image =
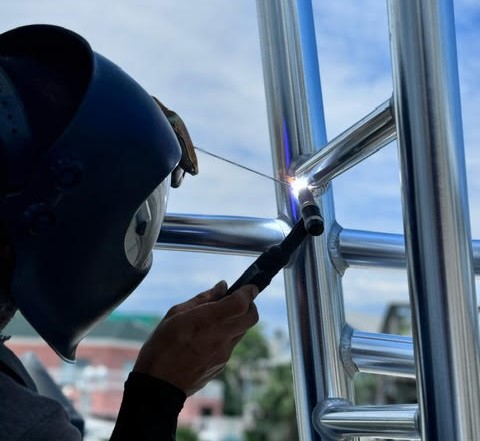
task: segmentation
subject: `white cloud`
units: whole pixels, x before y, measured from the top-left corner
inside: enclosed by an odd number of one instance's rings
[[[268,174],[272,174],[257,25],[254,1],[143,0],[135,2],[103,0],[64,1],[56,0],[23,0],[0,4],[0,31],[31,22],[47,22],[67,26],[83,34],[96,50],[111,58],[131,74],[148,90],[180,113],[187,123],[195,143],[216,153]],[[331,138],[357,121],[390,96],[392,92],[385,2],[345,0],[341,2],[314,2],[321,73],[328,133]],[[270,182],[203,155],[199,154],[201,174],[196,178],[188,178],[183,187],[171,192],[169,211],[174,212],[267,216],[276,216],[275,197]],[[335,205],[340,223],[348,227],[400,232],[402,228],[399,189],[399,176],[395,146],[390,146],[334,182]],[[156,254],[156,264],[148,279],[124,307],[154,309],[204,289],[224,277],[232,283],[252,259],[231,256],[171,254]],[[480,7],[477,0],[456,1],[460,73],[473,232],[480,238],[480,167],[478,111],[480,104],[478,41],[480,37],[479,14]],[[373,286],[371,277],[349,270],[345,277],[346,309],[373,308],[375,304],[402,297],[404,292],[398,280],[400,272],[384,273]],[[285,322],[282,280],[280,274],[260,301],[264,318]]]

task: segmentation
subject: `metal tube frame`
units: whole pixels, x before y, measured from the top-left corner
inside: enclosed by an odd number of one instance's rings
[[[188,214],[180,214],[168,213],[165,219],[155,249],[253,256],[257,256],[271,246],[280,243],[286,236],[291,228],[284,220],[276,219],[214,215]],[[404,235],[388,233],[345,229],[338,227],[330,231],[329,252],[330,258],[339,272],[343,273],[348,267],[370,267],[397,269],[406,269],[406,262],[404,240]],[[480,275],[480,240],[472,240],[474,271],[476,275]]]
[[[294,263],[284,271],[300,441],[341,439],[364,435],[443,441],[472,441],[480,432],[480,354],[474,272],[480,273],[480,241],[472,242],[470,236],[453,21],[452,0],[388,0],[394,80],[393,108],[390,99],[327,145],[326,141],[311,0],[257,0],[257,5],[274,170],[278,180],[293,175],[306,178],[316,194],[325,219],[326,231],[321,238],[309,240]],[[405,236],[343,229],[336,224],[329,181],[393,140],[397,134],[401,163]],[[276,192],[279,220],[214,216],[168,215],[157,244],[159,248],[254,255],[283,239],[299,216],[297,202],[285,186],[277,185]],[[407,267],[414,322],[414,346],[411,338],[353,330],[345,323],[341,277],[347,266]],[[385,407],[353,405],[352,378],[356,372],[412,377],[416,368],[421,405]]]
[[[323,187],[334,178],[370,156],[391,142],[395,140],[395,124],[391,100],[387,100],[365,117],[354,125],[326,144],[320,151],[304,162],[295,170],[295,177],[306,181],[312,190]]]
[[[415,367],[412,337],[389,334],[367,332],[353,329],[347,325],[344,330],[340,351],[345,366],[353,376],[357,372],[392,376],[408,378],[415,378]]]
[[[314,422],[319,433],[327,440],[344,440],[346,436],[350,437],[355,436],[395,439],[406,439],[419,440],[420,426],[418,405],[384,405],[354,406],[342,399],[333,399],[327,401],[317,408],[314,414]]]
[[[295,381],[294,386],[300,440],[316,440],[321,438],[312,425],[312,412],[316,405],[328,396],[353,399],[353,385],[343,366],[338,350],[343,327],[345,323],[341,279],[328,258],[328,232],[334,223],[334,214],[331,188],[327,187],[317,199],[324,217],[326,233],[320,238],[308,240],[293,264],[284,271],[288,318],[292,353],[292,361]],[[257,6],[271,140],[274,171],[277,178],[283,178],[282,173],[290,174],[303,156],[310,156],[326,144],[324,120],[313,20],[312,6],[309,0],[283,1],[257,0]],[[276,190],[279,215],[292,222],[298,219],[297,202],[290,191],[278,185]]]
[[[388,0],[394,91],[395,114],[402,181],[402,195],[408,275],[416,344],[417,380],[422,421],[422,439],[440,441],[455,440],[468,441],[476,438],[480,430],[480,351],[469,219],[454,22],[453,4],[451,0]]]

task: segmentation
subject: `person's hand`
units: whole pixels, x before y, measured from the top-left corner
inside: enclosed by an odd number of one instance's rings
[[[242,287],[228,296],[224,297],[227,287],[226,283],[222,281],[212,288],[181,304],[173,306],[141,349],[133,370],[150,375],[170,383],[184,391],[188,397],[200,389],[210,380],[221,371],[228,360],[235,346],[249,328],[258,322],[258,312],[253,301],[258,292],[257,286],[249,285]]]

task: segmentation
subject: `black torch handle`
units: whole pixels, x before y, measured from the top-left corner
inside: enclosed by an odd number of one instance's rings
[[[257,286],[259,292],[263,291],[270,283],[273,278],[282,268],[288,264],[291,256],[307,236],[309,232],[305,229],[303,217],[292,229],[285,239],[279,244],[271,247],[260,255],[247,269],[234,284],[233,283],[227,291],[226,296],[245,285],[250,284]]]

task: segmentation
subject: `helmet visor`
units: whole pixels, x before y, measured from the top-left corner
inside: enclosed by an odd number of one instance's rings
[[[125,235],[124,246],[126,256],[130,264],[134,267],[142,270],[150,266],[152,251],[158,238],[162,223],[165,215],[169,189],[169,177],[167,176],[140,206],[133,216],[128,227]]]

